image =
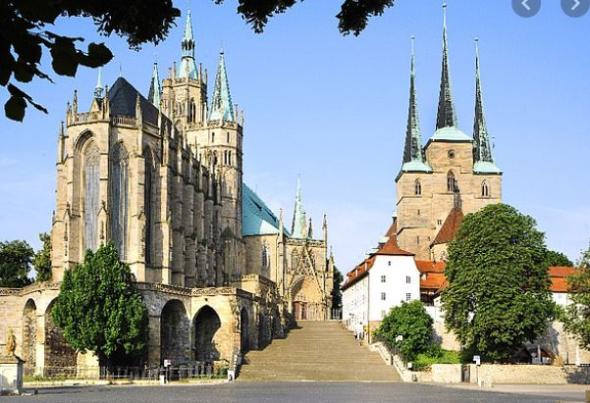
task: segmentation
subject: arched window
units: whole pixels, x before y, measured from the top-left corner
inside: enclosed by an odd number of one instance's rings
[[[454,173],[450,170],[447,175],[447,191],[450,192],[458,192],[458,187],[456,179]]]
[[[111,158],[110,185],[111,195],[110,201],[111,205],[110,209],[111,215],[111,238],[119,253],[120,260],[124,260],[126,256],[126,238],[128,222],[128,154],[124,146],[119,142],[114,148]]]
[[[229,151],[228,154],[228,164],[231,165],[232,163],[232,151]]]
[[[415,182],[415,195],[420,196],[422,193],[421,181],[418,179],[416,179]]]
[[[230,134],[228,131],[226,134],[226,142],[229,143],[230,141]]]
[[[228,163],[228,152],[226,149],[224,152],[224,164],[227,165]]]
[[[154,226],[155,199],[154,194],[156,188],[155,183],[155,168],[151,152],[150,153],[149,149],[144,152],[145,158],[145,173],[144,196],[145,226],[145,262],[148,266],[152,264],[153,260],[153,244],[155,231]]]
[[[83,198],[84,230],[84,250],[96,250],[98,245],[98,215],[100,207],[99,193],[100,173],[100,153],[98,148],[94,142],[90,142],[83,153],[83,187],[84,191]]]
[[[297,252],[297,250],[294,250],[291,255],[291,269],[297,269],[297,268],[299,265],[299,255]]]
[[[490,195],[488,183],[485,179],[482,183],[481,188],[481,196],[484,197],[489,197]]]
[[[261,259],[262,267],[262,272],[265,273],[267,272],[270,265],[270,259],[268,247],[265,243],[262,248],[262,255]]]
[[[212,132],[211,137],[211,143],[214,143],[215,141],[215,134],[216,133]]]

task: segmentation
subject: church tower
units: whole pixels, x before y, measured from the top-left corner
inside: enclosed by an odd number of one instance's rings
[[[243,174],[242,157],[243,131],[243,115],[232,101],[224,53],[223,49],[219,55],[218,64],[209,112],[204,127],[194,131],[188,130],[189,141],[195,144],[199,158],[220,181],[222,206],[221,219],[221,226],[226,235],[240,238],[242,233],[241,224],[242,178]]]
[[[415,253],[418,259],[446,259],[446,245],[454,236],[460,225],[464,214],[475,212],[489,204],[501,202],[501,171],[496,166],[492,157],[491,144],[484,116],[479,63],[479,53],[476,48],[476,84],[474,130],[473,139],[459,129],[452,93],[446,18],[446,5],[443,6],[442,63],[437,116],[435,132],[422,148],[416,99],[415,78],[415,58],[413,49],[411,59],[410,92],[407,129],[402,167],[396,179],[397,197],[397,233],[399,245],[402,249]]]
[[[163,83],[161,104],[162,112],[174,122],[176,129],[184,131],[196,127],[203,127],[205,123],[207,110],[207,71],[203,71],[201,65],[197,66],[195,55],[196,44],[193,35],[190,9],[187,14],[183,37],[181,44],[182,56],[179,64],[174,63]]]

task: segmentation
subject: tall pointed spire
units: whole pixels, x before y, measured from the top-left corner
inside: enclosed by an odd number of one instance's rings
[[[438,110],[436,129],[441,129],[447,127],[457,127],[457,121],[451,91],[450,73],[449,69],[448,50],[446,12],[447,6],[445,2],[443,5],[443,51],[441,77]]]
[[[232,102],[224,56],[224,51],[221,49],[219,60],[212,100],[211,105],[211,110],[209,120],[213,121],[218,120],[234,122],[235,120],[234,110]]]
[[[193,35],[191,12],[192,11],[188,10],[185,25],[183,38],[181,43],[182,56],[175,75],[179,78],[183,78],[198,79],[198,72],[195,57],[195,41]]]
[[[104,94],[104,88],[102,84],[102,67],[98,67],[98,72],[97,83],[94,92],[94,98],[98,99],[99,100],[103,98]]]
[[[158,67],[157,62],[154,62],[151,81],[149,90],[148,95],[148,100],[155,106],[159,109],[160,107],[162,89],[161,88],[161,82],[159,78]]]
[[[293,219],[292,225],[291,234],[294,238],[304,239],[307,236],[306,231],[306,227],[307,223],[306,214],[303,208],[302,201],[302,191],[300,178],[298,176],[297,181],[297,187]]]
[[[485,117],[483,102],[483,97],[480,73],[480,63],[478,38],[475,39],[476,61],[476,67],[475,110],[473,132],[473,136],[474,144],[473,149],[474,171],[482,173],[499,173],[500,171],[495,165],[493,160],[490,137],[487,128]]]
[[[404,151],[403,160],[402,171],[415,171],[430,172],[431,170],[425,162],[422,150],[422,140],[420,130],[415,81],[416,72],[415,71],[415,48],[414,50],[415,37],[411,36],[410,79],[409,101],[407,126]]]

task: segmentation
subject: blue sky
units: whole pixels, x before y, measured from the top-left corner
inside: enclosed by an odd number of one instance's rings
[[[417,84],[422,133],[424,140],[434,132],[441,59],[441,2],[437,0],[401,0],[381,17],[373,18],[361,37],[340,36],[335,17],[341,0],[303,1],[285,14],[273,18],[263,35],[254,34],[235,12],[236,1],[229,0],[221,7],[210,1],[191,2],[198,60],[208,68],[211,85],[220,46],[224,48],[233,99],[245,110],[244,168],[246,181],[276,211],[284,207],[288,223],[292,213],[297,175],[302,175],[304,206],[320,230],[322,213],[327,212],[337,266],[347,272],[388,228],[395,205],[394,179],[400,168],[407,110],[410,36],[416,35]],[[526,19],[516,16],[509,1],[449,0],[448,21],[452,81],[460,128],[471,134],[474,104],[474,37],[480,37],[482,75],[488,126],[495,143],[494,157],[504,172],[503,201],[536,218],[540,229],[546,233],[549,247],[562,251],[575,260],[590,241],[590,189],[588,178],[590,120],[588,116],[590,85],[590,43],[587,39],[590,15],[576,19],[565,16],[558,1],[544,1],[539,15]],[[0,240],[25,239],[38,248],[37,233],[49,230],[54,203],[56,142],[59,124],[64,118],[65,105],[77,88],[82,109],[89,107],[97,71],[81,68],[75,79],[54,76],[56,83],[36,82],[24,87],[49,109],[48,116],[29,108],[24,124],[0,119]],[[127,49],[124,39],[98,37],[88,19],[61,19],[55,31],[106,42],[117,57],[103,71],[104,82],[111,83],[121,73],[139,89],[147,93],[153,60],[158,60],[162,77],[174,61],[179,59],[183,17],[167,40],[156,48],[150,44],[138,52]],[[0,104],[6,101],[6,93],[0,92]],[[44,69],[50,70],[49,60],[44,58]],[[176,4],[185,11],[186,1]]]

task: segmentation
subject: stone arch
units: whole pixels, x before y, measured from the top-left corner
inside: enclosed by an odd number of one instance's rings
[[[185,362],[189,360],[187,349],[189,345],[190,322],[186,310],[182,301],[175,299],[167,301],[162,310],[161,314],[160,333],[160,353],[161,361],[166,360],[171,360],[173,365]]]
[[[33,299],[28,299],[25,304],[23,312],[22,335],[22,357],[25,361],[24,368],[26,375],[30,375],[34,372],[36,365],[36,355],[37,333],[37,307]]]
[[[246,353],[249,349],[250,345],[249,336],[249,318],[248,313],[245,307],[240,310],[240,345],[242,354]]]
[[[220,353],[217,347],[218,341],[216,338],[218,332],[221,327],[221,321],[219,316],[215,310],[207,304],[197,312],[194,318],[194,342],[195,360],[202,362],[212,362],[220,359]]]
[[[52,315],[52,311],[56,300],[54,298],[48,306],[44,315],[44,329],[45,361],[43,366],[44,368],[44,375],[51,375],[54,368],[75,367],[77,364],[77,351],[67,343],[63,334],[62,330],[55,325]]]

